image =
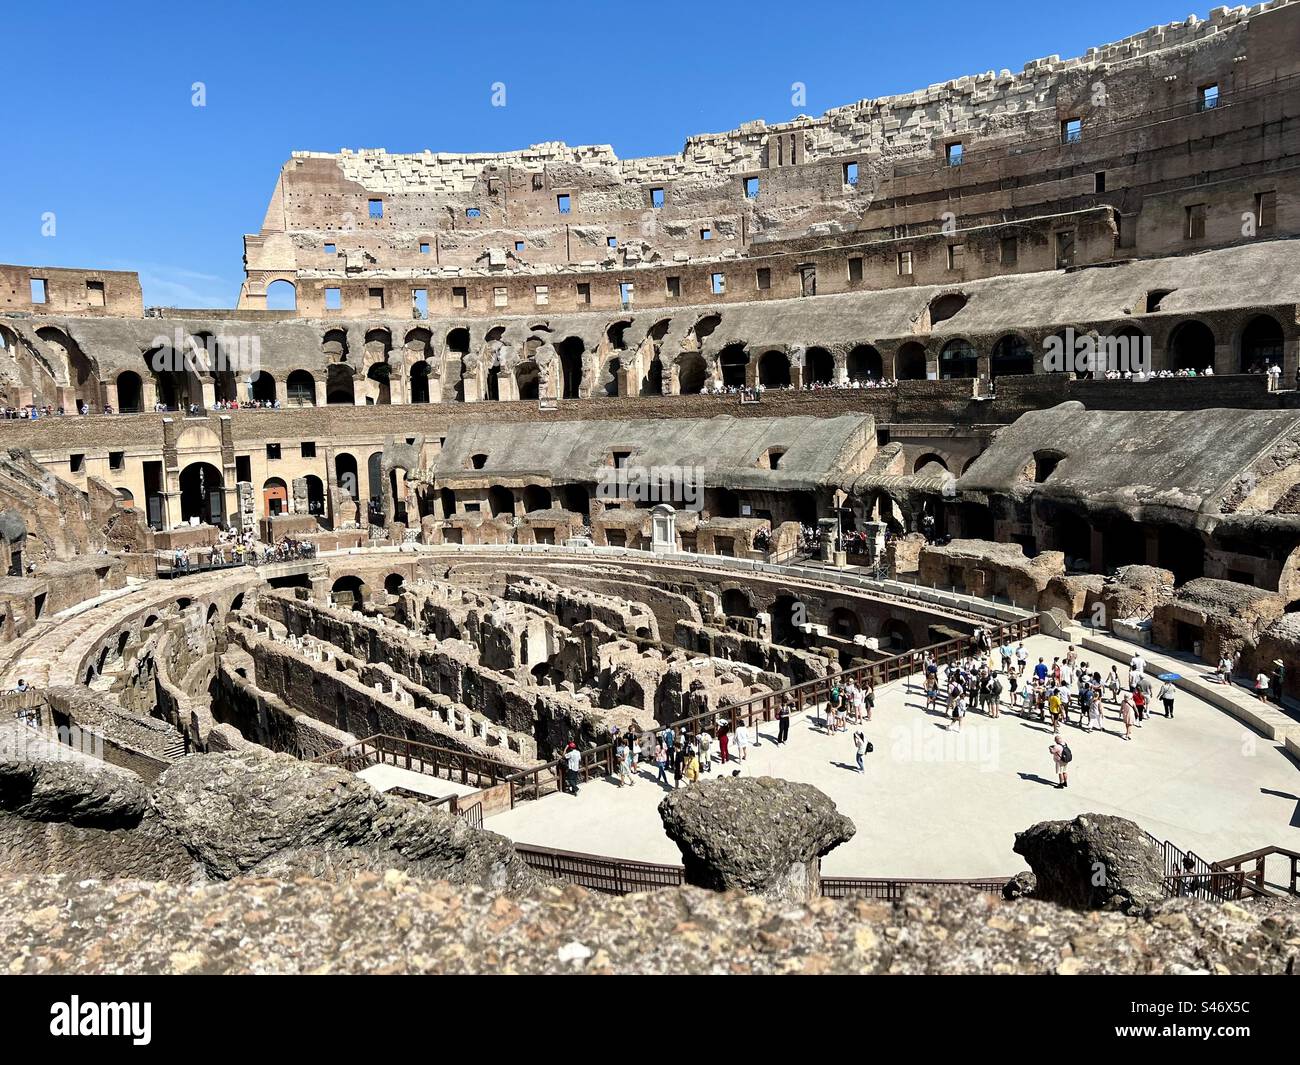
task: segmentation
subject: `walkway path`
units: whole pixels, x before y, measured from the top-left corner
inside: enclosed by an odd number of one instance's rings
[[[1157,836],[1216,860],[1272,843],[1300,850],[1300,766],[1276,744],[1191,692],[1180,692],[1172,721],[1156,716],[1125,743],[1113,706],[1106,707],[1109,733],[1089,735],[1072,726],[1065,732],[1075,756],[1068,790],[1056,790],[1049,725],[1008,713],[995,720],[971,713],[961,734],[948,732],[946,718],[926,712],[919,685],[910,692],[898,681],[878,690],[878,709],[864,731],[875,746],[863,776],[855,771],[851,732],[828,735],[812,715],[795,716],[788,746],[775,745],[776,724],[765,725],[741,772],[811,782],[826,792],[858,827],[857,837],[829,854],[823,868],[830,875],[966,877],[1012,874],[1026,865],[1012,850],[1015,833],[1039,821],[1095,812],[1129,817]],[[523,843],[675,864],[681,855],[663,832],[656,805],[666,792],[648,771],[629,789],[601,779],[584,785],[578,798],[559,793],[490,818],[488,827]],[[1025,642],[1032,655],[1063,655],[1065,642],[1038,635]],[[1105,674],[1110,663],[1091,651],[1082,656]]]

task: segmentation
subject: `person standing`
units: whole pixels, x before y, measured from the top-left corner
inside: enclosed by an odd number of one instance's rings
[[[1059,733],[1055,733],[1049,751],[1053,757],[1058,780],[1056,787],[1060,789],[1068,787],[1068,766],[1072,758],[1072,753],[1067,743],[1065,743]]]
[[[688,753],[684,770],[684,774],[689,784],[696,782],[700,776],[699,761],[695,749],[691,748]]]
[[[866,741],[864,733],[860,730],[856,730],[853,734],[853,740],[855,748],[855,753],[857,769],[861,773],[865,773],[864,760]]]
[[[656,745],[655,752],[655,763],[657,767],[657,782],[666,785],[668,784],[666,769],[668,760],[667,749],[663,742],[659,741]]]
[[[675,789],[680,787],[683,774],[686,755],[685,742],[676,745],[671,757]]]
[[[718,732],[718,740],[720,760],[724,766],[729,763],[729,749],[730,727],[726,718],[719,721]]]
[[[633,780],[631,773],[630,752],[626,740],[620,737],[615,748],[615,755],[619,785],[621,787],[632,784]]]
[[[1164,707],[1166,718],[1172,718],[1173,714],[1175,693],[1175,687],[1171,681],[1165,680],[1159,692],[1159,697]]]
[[[706,730],[702,730],[699,737],[699,759],[702,773],[711,773],[712,759],[711,748],[712,750],[712,735]]]
[[[565,759],[568,788],[572,795],[577,796],[579,784],[579,773],[581,766],[581,753],[571,741],[566,748]]]
[[[871,722],[875,704],[875,693],[874,686],[868,678],[860,694],[866,722]]]
[[[1266,673],[1261,669],[1255,680],[1255,694],[1260,701],[1268,701],[1269,679]]]
[[[750,744],[750,739],[748,726],[743,723],[739,723],[736,727],[735,735],[736,745],[738,753],[738,760],[743,763],[747,758],[747,751]]]
[[[782,746],[788,741],[791,715],[792,709],[789,697],[787,695],[782,701],[778,711],[778,732],[777,743]]]
[[[1134,721],[1134,705],[1127,692],[1123,698],[1120,708],[1120,714],[1125,730],[1124,740],[1131,740],[1132,736],[1132,729]]]

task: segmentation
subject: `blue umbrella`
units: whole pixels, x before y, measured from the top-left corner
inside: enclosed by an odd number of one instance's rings
[[[1179,679],[1182,679],[1180,674],[1175,673],[1166,673],[1158,676],[1158,679],[1165,681],[1175,681]]]

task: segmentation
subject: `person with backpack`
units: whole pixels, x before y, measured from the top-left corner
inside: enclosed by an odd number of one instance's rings
[[[1058,732],[1054,737],[1049,749],[1053,757],[1058,778],[1057,789],[1068,788],[1068,767],[1072,759],[1072,753],[1068,744],[1062,738]]]
[[[788,695],[782,700],[778,713],[778,729],[777,744],[783,745],[788,741],[792,708],[790,699]]]
[[[857,768],[860,773],[865,773],[864,760],[864,755],[866,747],[866,739],[864,733],[860,730],[856,730],[853,734],[853,739],[855,750]]]
[[[995,673],[988,679],[987,696],[987,711],[990,717],[995,718],[1000,717],[1000,707],[1003,690],[1002,682],[999,675]]]

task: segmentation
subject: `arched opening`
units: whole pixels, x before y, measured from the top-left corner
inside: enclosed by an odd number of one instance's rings
[[[292,311],[296,309],[296,287],[290,280],[277,279],[266,286],[266,310]]]
[[[534,361],[521,362],[515,372],[515,378],[519,400],[535,400],[539,399],[540,379],[540,370]]]
[[[197,518],[199,522],[214,525],[223,524],[225,516],[224,501],[224,485],[221,472],[214,466],[205,462],[195,462],[185,467],[180,476],[180,504],[182,522]]]
[[[315,405],[315,384],[313,375],[305,370],[296,370],[289,375],[286,382],[286,390],[288,402],[292,405],[297,406]]]
[[[588,515],[590,507],[590,493],[588,488],[581,484],[567,484],[562,486],[561,491],[564,508],[570,511],[584,516]]]
[[[805,621],[806,606],[794,596],[786,594],[777,597],[770,608],[772,639],[774,643],[795,647],[802,646],[803,635],[797,626]]]
[[[273,477],[264,482],[263,490],[264,508],[264,516],[269,517],[277,516],[288,512],[288,493],[286,484],[281,478]]]
[[[580,337],[570,336],[563,339],[555,348],[559,359],[562,383],[562,398],[570,399],[579,397],[582,379],[584,344]]]
[[[116,487],[116,493],[119,499],[126,507],[130,507],[134,506],[134,496],[130,489],[123,487]]]
[[[334,605],[346,609],[359,609],[367,595],[367,588],[364,581],[358,576],[350,575],[338,578],[333,583],[331,590],[331,597]]]
[[[828,385],[832,383],[834,372],[834,358],[828,350],[820,347],[808,348],[805,354],[804,383]]]
[[[862,383],[883,380],[883,360],[876,348],[870,345],[857,345],[848,353],[846,364],[847,374],[850,380]]]
[[[619,394],[619,375],[622,368],[622,359],[613,357],[606,366],[606,378],[604,389],[606,396],[615,397]]]
[[[913,466],[913,474],[918,473],[926,466],[932,463],[936,463],[947,471],[948,466],[945,460],[939,455],[935,453],[922,453],[916,460]]]
[[[770,350],[761,356],[758,363],[758,382],[765,387],[769,388],[786,387],[791,383],[789,358],[782,351]]]
[[[929,304],[929,318],[931,327],[948,320],[955,316],[968,303],[968,298],[960,293],[950,293],[938,297]]]
[[[860,620],[854,611],[844,607],[838,607],[831,611],[828,627],[831,634],[848,640],[861,633],[862,629]]]
[[[879,636],[879,644],[881,648],[896,652],[911,650],[914,644],[912,633],[908,625],[900,619],[887,619],[882,623]]]
[[[350,495],[354,502],[358,502],[360,497],[360,489],[357,459],[351,453],[336,453],[335,460],[336,481],[339,488],[345,491]]]
[[[743,388],[746,383],[746,372],[749,360],[748,354],[743,343],[732,343],[723,348],[719,355],[718,359],[722,382],[725,387]]]
[[[372,521],[377,521],[380,516],[379,511],[383,496],[382,465],[383,451],[372,452],[367,461],[367,485]]]
[[[116,378],[117,392],[117,410],[122,413],[135,413],[143,411],[143,390],[141,378],[136,372],[127,370],[120,373]]]
[[[640,394],[644,396],[649,395],[663,395],[663,364],[657,348],[648,362],[647,370],[640,385]]]
[[[1194,370],[1198,372],[1214,367],[1215,340],[1212,331],[1203,323],[1196,320],[1189,320],[1178,325],[1170,336],[1169,347],[1169,368],[1175,370]]]
[[[726,589],[721,596],[721,606],[724,614],[728,616],[748,618],[754,618],[758,612],[751,603],[747,594],[742,589]]]
[[[384,582],[384,587],[387,594],[394,596],[401,594],[405,586],[405,579],[403,575],[397,572],[386,575]]]
[[[327,404],[343,404],[350,405],[355,403],[354,378],[352,368],[346,365],[331,365],[327,372],[326,397]]]
[[[493,517],[514,515],[514,496],[511,490],[499,485],[489,487],[489,502],[490,512]]]
[[[258,372],[249,382],[249,393],[251,400],[259,404],[266,402],[274,404],[277,398],[276,380],[269,372],[263,370]]]
[[[705,316],[698,320],[690,331],[696,342],[696,347],[702,347],[704,340],[712,334],[720,324],[722,316],[715,314]]]
[[[1264,373],[1270,365],[1282,366],[1283,360],[1284,337],[1281,325],[1269,315],[1258,315],[1248,322],[1241,335],[1239,367],[1241,373]]]
[[[412,366],[410,372],[410,402],[414,404],[426,404],[430,401],[429,384],[429,367],[427,362],[419,361]]]
[[[678,392],[683,395],[697,394],[702,393],[707,374],[707,370],[704,360],[699,354],[688,353],[681,356],[678,361]]]
[[[611,348],[615,350],[621,350],[625,348],[625,337],[626,331],[632,323],[630,319],[622,319],[611,323],[606,330],[606,337]]]
[[[897,353],[895,363],[895,378],[899,380],[925,380],[927,376],[927,361],[925,349],[919,342],[909,341],[900,347]]]
[[[525,512],[530,512],[551,509],[551,492],[547,488],[537,485],[526,485],[523,490],[523,500]]]
[[[959,379],[976,377],[978,370],[978,355],[974,347],[966,339],[958,338],[948,342],[942,349],[939,362],[941,379]]]
[[[1034,372],[1033,357],[1028,342],[1018,334],[1009,334],[998,339],[991,350],[990,373],[992,377],[1030,375]]]
[[[367,380],[374,383],[373,394],[367,394],[367,404],[387,405],[391,403],[390,369],[387,362],[377,362],[372,364],[367,372]]]
[[[307,498],[308,514],[319,517],[325,514],[325,500],[324,485],[322,480],[319,476],[308,474],[304,479],[307,492]]]

